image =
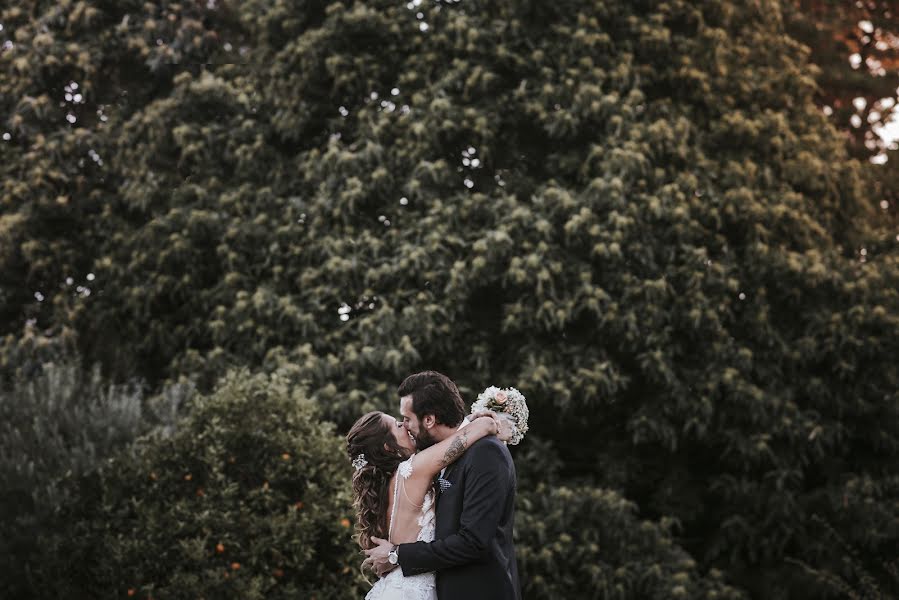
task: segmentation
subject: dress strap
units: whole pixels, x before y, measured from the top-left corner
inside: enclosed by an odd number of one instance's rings
[[[398,500],[398,488],[400,476],[398,472],[395,476],[395,481],[393,498],[393,502],[390,519],[388,535],[388,541],[390,541],[392,537],[392,532],[394,527],[394,523],[396,512]]]

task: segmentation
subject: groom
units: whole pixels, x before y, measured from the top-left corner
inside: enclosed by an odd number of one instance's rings
[[[437,593],[439,600],[520,600],[521,596],[513,540],[513,529],[516,480],[515,468],[506,445],[492,435],[474,443],[457,461],[446,468],[438,488],[435,541],[393,545],[385,539],[367,553],[375,571],[382,576],[397,566],[401,567],[404,577],[436,570]],[[409,376],[399,387],[400,411],[406,428],[416,439],[418,448],[422,449],[446,439],[465,424],[465,405],[455,384],[446,376],[434,371],[426,371]],[[447,453],[460,451],[451,447]]]

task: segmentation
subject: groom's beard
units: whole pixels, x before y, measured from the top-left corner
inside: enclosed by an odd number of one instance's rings
[[[430,432],[426,429],[421,429],[419,434],[416,438],[416,442],[417,450],[420,451],[425,449],[437,443],[437,440],[431,436]]]

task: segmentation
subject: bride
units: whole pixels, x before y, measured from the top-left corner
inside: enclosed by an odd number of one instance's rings
[[[357,541],[364,550],[377,545],[371,538],[383,538],[394,544],[434,540],[435,518],[433,480],[442,470],[461,456],[474,442],[488,435],[498,435],[503,442],[511,438],[511,430],[503,425],[495,413],[489,411],[479,412],[469,416],[470,423],[459,428],[452,436],[417,453],[414,439],[402,423],[384,413],[376,411],[362,416],[353,426],[347,436],[347,451],[355,468],[353,479],[354,505],[357,512]],[[405,577],[398,567],[376,582],[366,596],[366,600],[437,600],[435,572]]]

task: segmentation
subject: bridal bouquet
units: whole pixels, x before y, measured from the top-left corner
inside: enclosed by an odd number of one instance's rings
[[[524,395],[515,388],[507,388],[501,389],[491,385],[478,395],[478,400],[472,404],[471,413],[486,410],[493,411],[510,419],[513,425],[513,436],[508,443],[514,445],[520,443],[528,429],[528,422],[529,412]]]

